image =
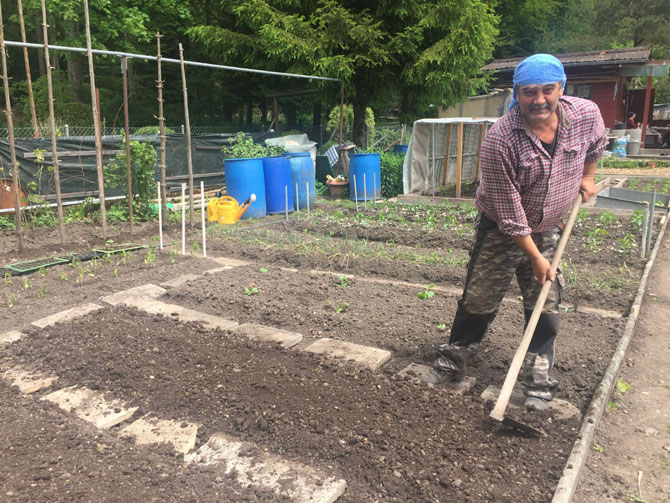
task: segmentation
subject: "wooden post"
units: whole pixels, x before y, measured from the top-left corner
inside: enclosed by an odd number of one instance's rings
[[[107,240],[108,235],[105,203],[102,143],[96,95],[95,77],[93,63],[92,45],[91,42],[88,0],[84,0],[85,21],[85,25],[90,86],[92,106],[92,113],[94,122],[96,154],[96,162],[98,186],[103,236],[103,239]]]
[[[16,156],[14,136],[13,120],[7,72],[6,51],[4,36],[4,26],[2,16],[1,3],[0,5],[0,48],[2,63],[2,76],[5,99],[5,111],[8,129],[8,136],[10,151],[10,160],[12,167],[13,188],[14,196],[15,220],[18,245],[18,251],[23,252],[24,246],[19,197],[20,187],[18,169],[18,164],[16,160]]]
[[[456,176],[455,197],[460,199],[461,195],[462,171],[463,143],[463,123],[459,122],[458,126],[457,137],[457,169]]]
[[[28,51],[27,47],[23,47],[24,63],[25,63],[27,82],[27,87],[32,124],[34,137],[40,137],[36,114],[33,91]],[[22,8],[22,0],[18,0],[18,10],[22,43],[26,43],[25,25]]]
[[[121,66],[123,85],[124,128],[125,134],[126,171],[127,179],[128,207],[129,215],[130,233],[132,234],[134,226],[133,217],[133,204],[134,196],[132,188],[131,158],[130,147],[128,98],[127,68],[127,56],[122,56]]]
[[[652,77],[648,75],[645,96],[644,109],[643,114],[642,127],[640,143],[640,147],[644,149],[649,116],[649,110],[651,91],[652,81]]]
[[[57,147],[55,121],[51,66],[48,44],[48,29],[45,0],[41,0],[43,34],[44,46],[44,54],[46,69],[48,97],[49,120],[51,141],[53,165],[53,171],[56,195],[57,207],[57,213],[59,225],[59,236],[61,245],[65,245],[64,220],[60,186],[59,165]]]
[[[189,225],[193,228],[193,190],[193,173],[191,147],[191,138],[190,121],[188,103],[188,97],[186,81],[185,69],[182,44],[179,43],[180,61],[183,93],[187,146],[187,164],[189,180]]]
[[[158,118],[159,124],[160,144],[159,148],[160,154],[160,181],[161,193],[163,194],[161,212],[163,216],[163,225],[167,225],[168,218],[167,213],[166,171],[166,142],[163,109],[163,104],[162,91],[163,85],[161,63],[161,53],[160,40],[162,36],[159,31],[156,33],[157,43],[157,68],[158,78],[157,82],[158,94],[159,114]]]
[[[487,127],[487,123],[481,123],[480,128],[480,132],[478,142],[478,148],[477,152],[476,163],[475,176],[474,181],[477,182],[479,181],[480,173],[480,168],[481,148],[486,131]]]
[[[450,155],[451,140],[452,128],[452,123],[449,123],[448,125],[446,138],[445,151],[443,163],[443,174],[442,185],[446,187],[448,172],[448,167]]]

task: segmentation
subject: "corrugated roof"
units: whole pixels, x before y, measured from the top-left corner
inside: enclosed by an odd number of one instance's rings
[[[648,47],[635,47],[633,48],[610,49],[599,51],[592,51],[573,53],[555,55],[566,67],[605,63],[605,64],[628,63],[642,63],[648,61],[652,50]],[[483,71],[503,70],[512,70],[525,58],[512,58],[495,60],[482,68]]]

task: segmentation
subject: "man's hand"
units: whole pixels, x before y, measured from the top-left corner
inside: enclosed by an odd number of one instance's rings
[[[528,257],[532,267],[534,275],[538,282],[542,286],[548,280],[554,281],[556,277],[555,273],[551,273],[551,263],[540,253],[530,235],[526,235],[524,236],[515,236],[511,238],[522,250],[527,257]]]
[[[538,282],[542,286],[548,280],[555,281],[556,277],[555,273],[551,272],[551,265],[548,260],[541,255],[535,259],[531,260],[531,264],[533,268],[534,275]]]
[[[582,197],[582,202],[585,203],[596,193],[596,188],[594,178],[594,176],[590,175],[588,176],[583,176],[581,183],[580,190]]]

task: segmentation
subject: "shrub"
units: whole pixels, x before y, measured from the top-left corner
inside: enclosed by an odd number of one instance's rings
[[[154,135],[159,134],[159,126],[144,126],[136,130],[133,134],[136,135]],[[165,134],[175,134],[176,132],[175,130],[165,127]]]
[[[403,192],[403,169],[404,155],[392,153],[382,152],[380,155],[380,168],[381,190],[382,197],[387,198],[394,197]]]

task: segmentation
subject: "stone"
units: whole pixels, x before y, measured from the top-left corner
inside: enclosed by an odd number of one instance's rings
[[[166,293],[166,289],[152,284],[147,284],[136,287],[109,295],[101,297],[101,301],[113,306],[116,306],[123,303],[130,298],[157,298]]]
[[[476,378],[467,375],[465,378],[457,382],[453,382],[443,385],[438,385],[444,388],[455,394],[464,395],[472,390],[476,383]],[[431,370],[431,366],[415,363],[411,363],[400,371],[398,373],[399,376],[406,376],[412,378],[413,380],[420,381],[422,376]]]
[[[206,328],[211,329],[232,330],[238,327],[237,322],[187,308],[174,304],[169,304],[151,299],[133,298],[132,297],[123,302],[124,305],[130,306],[144,311],[150,314],[159,315],[169,318],[175,319],[181,322],[196,322],[200,323]]]
[[[134,438],[136,444],[142,445],[147,444],[168,443],[172,444],[176,452],[186,454],[195,446],[198,428],[198,424],[180,421],[164,420],[157,418],[150,414],[147,414],[136,421],[123,428],[120,432],[120,436]]]
[[[17,340],[18,340],[25,335],[17,330],[11,330],[0,334],[0,345],[8,344]]]
[[[87,388],[73,386],[53,392],[41,399],[54,403],[68,412],[72,412],[81,419],[94,424],[101,429],[106,429],[116,425],[131,417],[139,407],[126,408],[124,403],[116,399],[106,399],[103,392],[91,390]]]
[[[326,476],[307,466],[266,453],[254,444],[240,441],[223,433],[215,433],[208,441],[196,451],[185,456],[185,462],[204,465],[213,465],[227,477],[234,477],[242,487],[250,486],[272,491],[280,497],[286,497],[297,503],[333,503],[346,491],[346,480]]]
[[[183,275],[173,279],[160,284],[161,287],[166,288],[176,288],[181,286],[193,280],[200,278],[200,275],[188,274]]]
[[[64,323],[84,316],[92,312],[94,312],[104,308],[102,306],[92,303],[87,303],[46,317],[32,323],[33,326],[42,329],[57,323]]]
[[[19,367],[14,367],[9,369],[8,369],[2,374],[4,379],[10,381],[12,385],[17,386],[22,394],[30,394],[42,389],[50,387],[58,378],[57,376],[49,376],[36,372],[29,371]]]
[[[306,348],[305,351],[313,353],[320,354],[330,357],[339,357],[354,361],[356,363],[372,370],[376,370],[389,360],[391,356],[390,351],[337,340],[329,338],[323,338],[318,340]]]
[[[227,271],[233,268],[234,267],[228,266],[225,266],[221,267],[207,270],[202,274],[205,275],[212,275],[217,274],[221,272]]]
[[[300,343],[303,338],[302,334],[287,331],[253,323],[246,323],[241,325],[234,330],[234,333],[246,336],[251,339],[259,340],[269,342],[274,342],[278,343],[285,348],[290,348]]]
[[[228,257],[221,257],[211,258],[210,256],[210,260],[211,260],[223,266],[236,267],[252,265],[250,264],[252,263],[245,261]]]

